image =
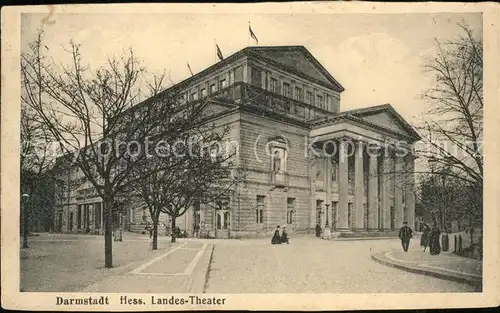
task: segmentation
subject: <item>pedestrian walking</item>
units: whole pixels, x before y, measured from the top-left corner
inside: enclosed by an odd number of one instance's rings
[[[275,231],[271,241],[272,244],[281,244],[280,227],[279,225],[278,225]]]
[[[430,232],[429,243],[430,254],[433,255],[437,255],[441,253],[440,238],[441,232],[439,228],[438,228],[436,224],[435,224]]]
[[[404,221],[403,223],[403,227],[400,228],[399,233],[399,237],[401,240],[402,246],[404,251],[407,252],[408,250],[410,240],[412,237],[412,229],[406,224],[408,224],[407,221]]]
[[[316,233],[316,237],[318,237],[318,239],[321,235],[321,226],[318,224],[317,224],[315,229]]]
[[[420,242],[421,247],[425,248],[423,249],[424,253],[429,245],[429,239],[430,227],[426,224],[424,224],[423,229],[423,231]]]
[[[289,239],[286,231],[286,227],[283,227],[282,233],[281,236],[281,243],[285,243],[289,244]]]

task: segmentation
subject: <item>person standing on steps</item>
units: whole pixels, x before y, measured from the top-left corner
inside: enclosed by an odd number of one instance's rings
[[[406,224],[408,224],[407,221],[404,221],[403,223],[403,227],[400,228],[399,233],[399,237],[401,240],[402,246],[404,251],[407,252],[409,246],[410,240],[412,237],[412,229]]]

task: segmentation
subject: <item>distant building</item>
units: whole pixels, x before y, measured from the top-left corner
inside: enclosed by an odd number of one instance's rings
[[[197,101],[203,98],[211,100],[208,112],[217,123],[231,126],[231,139],[239,143],[237,165],[246,172],[246,184],[235,188],[231,197],[190,209],[177,225],[191,234],[195,224],[202,224],[209,235],[221,238],[233,238],[268,234],[278,225],[287,226],[290,232],[302,232],[313,230],[316,225],[340,232],[390,231],[399,228],[405,219],[414,226],[414,157],[410,154],[401,156],[387,146],[388,142],[404,141],[409,145],[420,139],[414,129],[388,104],[348,111],[340,111],[340,95],[344,89],[303,46],[279,46],[275,47],[248,47],[172,87],[182,93],[184,101]],[[89,184],[71,191],[70,202],[60,204],[58,217],[63,232],[103,232],[101,201]],[[139,231],[147,216],[142,207],[124,209],[122,216],[124,228]],[[380,153],[368,155],[367,144],[375,142],[384,147]],[[328,152],[318,155],[311,152],[312,148]],[[328,151],[332,145],[336,146],[335,154]],[[350,155],[344,160],[342,151]],[[168,220],[165,215],[160,220]]]

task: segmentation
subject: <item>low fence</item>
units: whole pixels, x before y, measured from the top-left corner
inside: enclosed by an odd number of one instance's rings
[[[462,256],[468,257],[476,259],[482,259],[482,233],[478,232],[474,233],[471,238],[470,232],[466,231],[461,232],[448,234],[442,234],[440,239],[442,250],[452,252]]]

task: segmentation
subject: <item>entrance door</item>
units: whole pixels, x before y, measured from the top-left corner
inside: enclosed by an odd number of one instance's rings
[[[70,231],[70,233],[73,229],[73,212],[70,212],[69,214],[68,227],[68,231]]]
[[[63,220],[63,214],[64,213],[60,212],[58,214],[58,232],[62,232]]]
[[[217,201],[215,213],[215,234],[217,238],[229,238],[230,228],[230,219],[229,200],[220,200],[222,201]]]

